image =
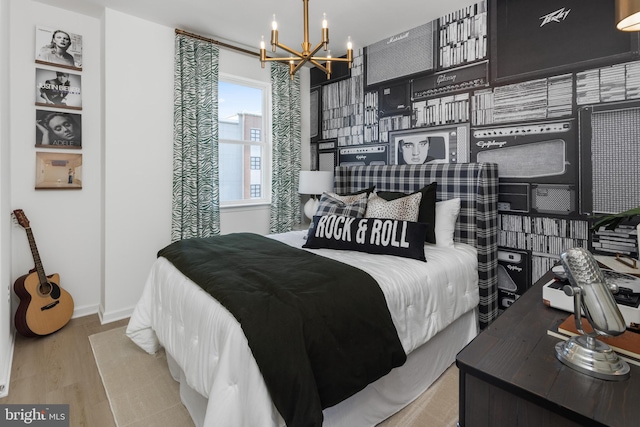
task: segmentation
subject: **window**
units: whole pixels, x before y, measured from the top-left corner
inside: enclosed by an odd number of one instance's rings
[[[221,207],[240,205],[270,203],[271,147],[269,137],[270,133],[270,84],[221,75],[219,79],[218,93],[219,123],[219,190]]]
[[[250,165],[252,170],[260,170],[261,168],[261,158],[256,156],[250,158]]]

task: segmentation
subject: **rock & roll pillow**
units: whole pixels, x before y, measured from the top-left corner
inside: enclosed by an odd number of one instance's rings
[[[436,222],[436,202],[437,182],[434,182],[411,194],[421,193],[422,197],[420,203],[420,207],[417,222],[425,223],[428,224],[428,228],[426,238],[425,240],[430,243],[437,243],[436,233],[434,229]],[[410,194],[399,192],[380,191],[376,193],[379,197],[389,201],[408,196]]]
[[[426,262],[424,249],[427,224],[393,219],[373,218],[358,218],[335,215],[326,215],[324,216],[315,216],[306,242],[302,247],[314,249],[323,248],[341,250],[349,250],[377,254],[391,255],[414,259]]]

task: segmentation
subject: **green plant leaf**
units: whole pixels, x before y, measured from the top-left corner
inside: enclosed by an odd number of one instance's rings
[[[598,220],[592,225],[591,230],[594,231],[604,226],[607,230],[614,230],[621,222],[626,220],[630,220],[637,216],[640,216],[640,206],[617,214],[613,214],[601,216],[594,219]]]

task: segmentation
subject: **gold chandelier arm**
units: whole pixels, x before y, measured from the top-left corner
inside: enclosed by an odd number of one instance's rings
[[[325,57],[312,57],[308,59],[310,60],[321,61],[340,62],[348,62],[351,60],[348,58],[344,58],[338,57],[334,58],[334,57],[329,58]]]
[[[298,52],[291,48],[287,46],[280,43],[278,43],[277,46],[282,49],[293,55],[297,57],[301,60],[305,60],[306,62],[307,57],[305,57],[302,53]],[[281,58],[284,59],[289,60],[289,58]]]

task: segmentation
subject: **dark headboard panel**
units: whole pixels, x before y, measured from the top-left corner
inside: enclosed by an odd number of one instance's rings
[[[359,190],[375,185],[377,191],[392,191],[413,192],[434,181],[438,181],[437,200],[445,200],[459,197],[461,201],[461,209],[453,240],[476,247],[478,255],[479,285],[480,300],[479,307],[479,324],[483,329],[496,318],[498,313],[497,282],[497,240],[498,220],[497,216],[498,184],[498,165],[493,163],[451,164],[399,165],[335,167],[335,189],[337,193],[342,194]]]

